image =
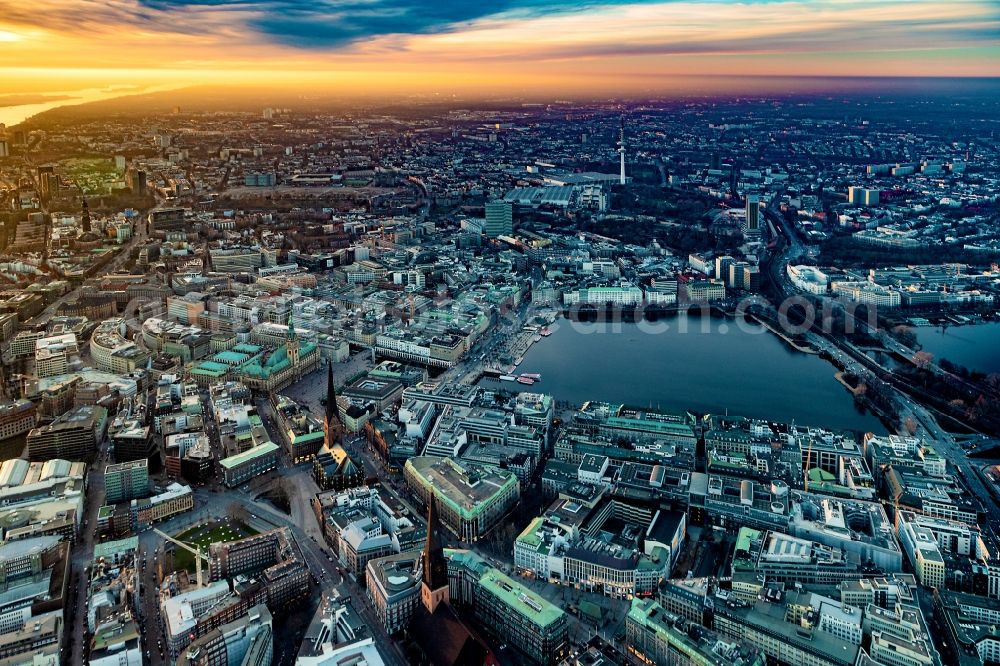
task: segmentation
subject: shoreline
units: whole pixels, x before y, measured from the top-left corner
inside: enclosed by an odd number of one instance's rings
[[[153,86],[148,88],[136,87],[111,91],[106,88],[92,88],[70,91],[55,91],[45,94],[54,97],[59,95],[59,99],[52,99],[46,101],[5,106],[0,106],[0,123],[5,124],[8,131],[30,121],[42,114],[67,107],[109,101],[126,97],[138,96],[181,89],[186,86]]]

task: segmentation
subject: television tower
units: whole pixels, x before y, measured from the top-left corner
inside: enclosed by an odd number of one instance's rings
[[[625,151],[626,153],[624,134],[624,114],[622,114],[620,121],[620,137],[618,150],[620,157],[620,185],[626,185],[625,164]]]

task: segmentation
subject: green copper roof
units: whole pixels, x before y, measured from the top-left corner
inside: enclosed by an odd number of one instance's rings
[[[557,622],[565,617],[565,613],[559,608],[547,601],[537,594],[495,569],[489,569],[480,579],[480,586],[500,599],[509,607],[532,623],[544,628]]]
[[[266,442],[239,454],[220,460],[218,464],[227,469],[231,469],[254,459],[277,451],[278,446],[271,442]]]

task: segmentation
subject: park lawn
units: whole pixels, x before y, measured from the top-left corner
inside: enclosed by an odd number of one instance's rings
[[[114,162],[104,158],[75,158],[62,161],[62,167],[68,178],[77,184],[86,195],[96,195],[108,193],[110,186],[122,178],[115,167]]]
[[[174,537],[193,546],[200,546],[203,553],[207,555],[209,545],[212,543],[233,541],[258,534],[258,531],[247,525],[231,521],[230,523],[216,522],[209,527],[204,524],[195,526]],[[177,570],[195,571],[194,554],[182,548],[175,546],[174,555],[174,565]],[[206,565],[203,560],[203,570]]]

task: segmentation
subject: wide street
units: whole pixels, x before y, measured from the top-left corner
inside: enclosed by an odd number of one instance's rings
[[[93,562],[94,538],[98,512],[104,502],[105,492],[103,469],[109,458],[109,442],[104,440],[97,451],[95,463],[88,469],[83,514],[78,538],[71,548],[71,581],[67,587],[71,601],[67,622],[74,630],[66,632],[71,663],[85,663],[86,650],[87,608],[89,585],[89,576]]]

